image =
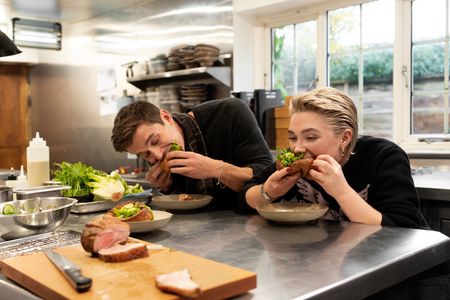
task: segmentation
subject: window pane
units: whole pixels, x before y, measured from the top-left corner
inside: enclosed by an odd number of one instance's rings
[[[294,81],[294,58],[295,60],[294,51],[294,25],[290,25],[279,28],[272,29],[272,62],[273,66],[272,73],[273,82],[272,85],[274,89],[280,89],[283,96],[295,94]]]
[[[358,95],[358,72],[358,52],[341,55],[334,55],[330,57],[330,85],[345,92],[353,97]]]
[[[389,0],[381,0],[362,5],[362,37],[363,47],[367,47],[382,46],[388,44],[392,44],[394,40],[395,26],[395,1]]]
[[[412,38],[413,42],[445,37],[446,27],[446,0],[416,0],[412,2]]]
[[[387,49],[368,51],[364,51],[364,71],[363,75],[364,79],[364,93],[384,90],[385,91],[387,90],[392,91],[393,60],[393,51],[392,47]]]
[[[369,97],[365,97],[362,102],[363,102],[363,123],[360,127],[362,132],[361,133],[365,135],[370,135],[392,139],[392,123],[393,121],[392,94],[388,94],[384,95],[380,95]]]
[[[392,138],[393,112],[392,81],[393,71],[393,46],[395,27],[395,1],[387,0],[380,0],[364,4],[350,7],[329,12],[329,71],[330,85],[342,90],[351,96],[357,104],[359,115],[360,133],[370,135]],[[362,69],[363,75],[359,74]]]
[[[351,6],[345,8],[329,11],[328,15],[329,33],[328,31],[329,39],[329,52],[332,54],[339,54],[345,51],[352,51],[352,49],[358,49],[360,45],[360,6]]]
[[[440,134],[444,133],[444,95],[440,93],[435,94],[421,95],[413,95],[412,108],[412,118],[413,122],[412,127],[412,133],[415,134]]]
[[[297,91],[306,91],[315,88],[316,68],[316,63],[317,41],[316,30],[317,26],[316,21],[312,21],[308,22],[302,23],[296,25],[296,40],[297,62]]]
[[[412,60],[413,68],[413,76],[414,90],[440,90],[444,89],[444,76],[445,54],[445,48],[444,43],[434,43],[430,44],[413,46],[413,56]]]

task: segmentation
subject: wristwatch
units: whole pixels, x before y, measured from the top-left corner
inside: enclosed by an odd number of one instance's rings
[[[271,202],[275,201],[278,198],[271,198],[267,193],[264,188],[264,183],[262,183],[260,188],[260,192],[262,196],[266,201]]]

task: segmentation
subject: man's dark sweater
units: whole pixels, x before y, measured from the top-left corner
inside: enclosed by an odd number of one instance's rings
[[[272,156],[254,116],[250,109],[242,100],[234,98],[225,98],[227,99],[212,100],[193,107],[192,112],[202,134],[208,157],[226,162],[239,167],[248,167],[252,168],[254,174],[273,162]],[[215,184],[214,187],[214,200],[210,208],[228,208],[239,209],[237,199],[237,193],[228,188],[223,188]],[[192,186],[184,186],[180,188],[188,193],[196,193]],[[179,185],[181,181],[177,181]]]

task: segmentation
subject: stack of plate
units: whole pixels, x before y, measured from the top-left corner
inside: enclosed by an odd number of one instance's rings
[[[184,111],[188,110],[190,108],[195,105],[207,100],[207,86],[203,84],[199,84],[195,85],[185,85],[181,86],[181,91],[180,89],[181,97],[181,105]]]
[[[199,44],[195,46],[195,51],[194,55],[195,61],[199,63],[201,67],[202,66],[209,67],[213,66],[214,62],[217,61],[219,55],[220,49],[214,46],[206,44]]]
[[[196,51],[195,48],[195,46],[187,46],[180,49],[179,50],[180,55],[181,53],[181,58],[179,59],[179,63],[183,65],[188,69],[190,68],[194,68],[199,66],[198,62],[196,61],[194,55]]]
[[[180,62],[181,57],[182,59],[182,55],[179,50],[187,46],[185,45],[181,45],[176,47],[171,48],[169,53],[168,60],[166,67],[167,71],[172,71],[177,70],[184,69],[184,64],[183,66]]]

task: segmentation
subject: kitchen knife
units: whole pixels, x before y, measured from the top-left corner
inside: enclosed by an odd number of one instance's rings
[[[84,292],[90,289],[92,285],[92,279],[82,275],[79,267],[63,256],[57,253],[50,249],[44,249],[43,251],[52,263],[59,269],[74,288],[80,293]]]

